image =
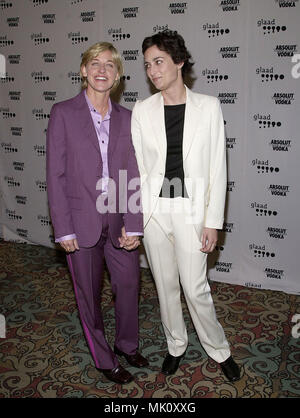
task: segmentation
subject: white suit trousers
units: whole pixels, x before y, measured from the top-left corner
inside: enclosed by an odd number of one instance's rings
[[[191,222],[191,208],[189,199],[179,197],[174,199],[160,198],[153,214],[145,228],[144,235],[144,244],[150,266],[156,285],[159,299],[162,322],[167,341],[169,353],[174,356],[179,356],[185,352],[188,344],[188,338],[181,305],[181,284],[190,314],[200,342],[208,355],[219,363],[225,361],[230,355],[230,349],[222,327],[217,319],[209,284],[206,277],[207,265],[207,255],[200,251],[201,243]]]

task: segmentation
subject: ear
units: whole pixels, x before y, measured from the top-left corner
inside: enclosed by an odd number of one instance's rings
[[[181,70],[184,65],[184,62],[182,62],[178,64],[177,65],[178,70]]]
[[[81,68],[81,70],[83,77],[87,77],[87,74],[86,67],[84,64]]]

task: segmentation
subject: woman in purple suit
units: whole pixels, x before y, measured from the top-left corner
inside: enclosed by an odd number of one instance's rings
[[[138,252],[139,238],[143,233],[143,215],[137,207],[139,200],[139,191],[135,191],[127,185],[132,181],[139,182],[139,175],[130,133],[131,111],[111,101],[110,94],[118,85],[123,73],[121,56],[111,43],[99,42],[89,48],[83,55],[80,69],[82,81],[82,92],[73,98],[56,104],[52,107],[47,133],[47,182],[49,206],[56,240],[67,253],[68,266],[71,273],[80,316],[86,338],[96,367],[101,370],[108,379],[118,383],[127,383],[133,380],[133,376],[119,364],[117,355],[124,356],[130,365],[138,367],[147,366],[148,362],[138,351],[138,301],[139,279],[139,256]],[[115,296],[116,333],[113,351],[106,341],[100,303],[100,291],[104,268],[104,258],[110,273],[112,289]],[[102,203],[109,201],[108,205]]]

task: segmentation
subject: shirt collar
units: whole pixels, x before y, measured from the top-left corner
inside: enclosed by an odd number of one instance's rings
[[[91,112],[97,111],[92,104],[89,99],[86,92],[86,88],[84,91],[85,98],[87,102],[89,108]],[[112,107],[111,100],[109,97],[108,104],[108,111],[105,117],[106,118],[107,116],[109,119],[112,111]]]

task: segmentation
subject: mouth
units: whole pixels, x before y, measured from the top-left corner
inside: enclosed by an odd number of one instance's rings
[[[94,80],[101,81],[107,81],[107,78],[102,76],[98,76],[94,78],[96,79]]]

